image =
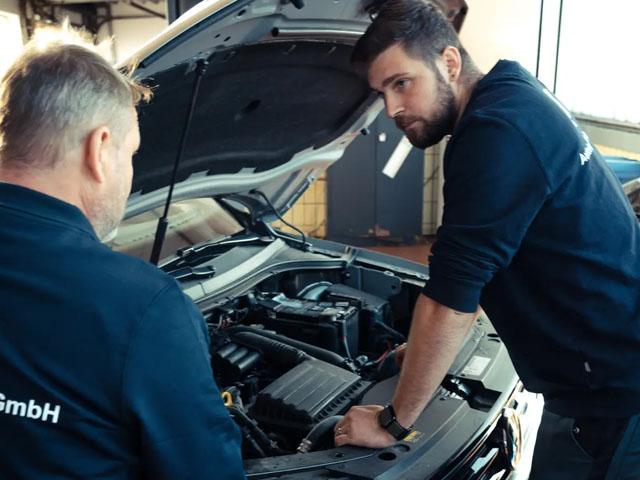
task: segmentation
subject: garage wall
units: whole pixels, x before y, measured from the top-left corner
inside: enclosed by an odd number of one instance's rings
[[[441,160],[443,154],[446,147],[446,140],[442,143],[426,150],[424,158],[424,170],[425,174],[423,184],[422,234],[427,235],[434,235],[439,225],[439,218],[441,218],[441,191],[442,187]]]
[[[0,77],[14,60],[16,56],[20,53],[23,41],[23,34],[21,28],[19,16],[19,5],[17,0],[0,0],[0,42],[3,47],[0,53]]]
[[[0,0],[0,11],[16,14],[19,14],[19,4],[18,0]]]
[[[326,234],[327,200],[327,196],[326,175],[323,175],[312,184],[303,195],[284,216],[285,220],[299,228],[307,235],[320,238],[324,238]],[[290,233],[298,234],[295,231],[278,220],[273,225],[274,227]]]
[[[115,57],[111,60],[119,61],[125,58],[139,47],[161,31],[167,26],[167,20],[157,17],[151,17],[147,18],[123,19],[113,21],[111,25],[111,32],[108,25],[104,26],[100,32],[99,39],[101,40],[112,36],[113,40],[112,55]],[[119,3],[112,6],[112,15],[115,17],[147,15],[145,13],[129,5]],[[147,2],[142,5],[148,8],[166,15],[166,4],[157,5],[151,2]]]
[[[488,72],[499,59],[517,60],[534,75],[536,71],[537,49],[540,20],[541,0],[520,0],[516,2],[512,0],[467,0],[469,12],[461,33],[461,40],[482,71]],[[539,72],[539,78],[551,89],[553,85],[555,58],[560,0],[545,0],[544,4]]]

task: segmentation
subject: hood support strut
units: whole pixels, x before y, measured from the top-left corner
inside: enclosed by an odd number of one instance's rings
[[[184,153],[186,142],[191,125],[199,92],[201,81],[207,71],[208,62],[201,58],[197,63],[195,71],[195,78],[189,107],[177,154],[174,165],[168,194],[163,215],[158,222],[151,256],[149,261],[157,266],[168,227],[168,215],[171,202],[179,165]]]

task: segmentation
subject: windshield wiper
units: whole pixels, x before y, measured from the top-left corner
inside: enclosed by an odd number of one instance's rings
[[[252,234],[248,234],[199,244],[195,246],[186,247],[178,250],[175,258],[164,264],[160,267],[165,271],[169,271],[174,268],[186,265],[194,265],[226,251],[231,247],[271,243],[276,239]]]
[[[171,181],[163,215],[158,222],[151,255],[150,262],[156,265],[158,264],[168,225],[168,215],[174,188],[177,178],[177,174],[179,165],[184,153],[186,142],[191,125],[202,79],[205,75],[208,64],[207,60],[201,59],[196,62],[195,79],[190,103],[175,162],[172,174]]]
[[[202,267],[184,267],[172,270],[166,272],[177,280],[198,279],[205,279],[213,277],[216,273],[216,270],[214,266],[204,266]]]

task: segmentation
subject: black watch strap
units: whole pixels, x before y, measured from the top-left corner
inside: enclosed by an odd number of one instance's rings
[[[396,415],[392,405],[388,403],[378,415],[378,421],[379,425],[393,436],[397,440],[402,440],[413,430],[412,426],[408,428],[404,427],[397,422]]]

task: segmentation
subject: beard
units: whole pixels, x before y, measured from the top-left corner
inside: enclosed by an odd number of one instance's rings
[[[409,115],[396,117],[396,126],[403,131],[410,142],[414,146],[421,149],[425,149],[439,143],[444,137],[452,132],[457,119],[457,112],[454,94],[450,85],[448,85],[438,70],[435,69],[437,80],[437,103],[435,111],[432,118],[428,119],[423,117]]]
[[[126,182],[121,182],[114,187],[113,192],[95,200],[90,210],[90,216],[95,233],[102,242],[106,242],[111,240],[117,235],[117,228],[123,218],[127,199],[129,195],[130,189]]]

